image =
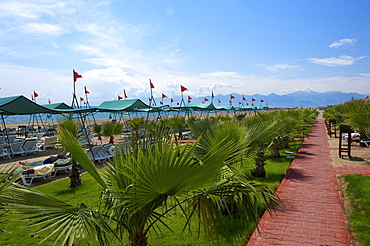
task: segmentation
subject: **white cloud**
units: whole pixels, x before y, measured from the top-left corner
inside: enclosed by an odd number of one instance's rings
[[[344,39],[342,39],[338,41],[333,42],[331,45],[328,46],[331,48],[338,48],[344,46],[354,46],[355,42],[357,42],[357,39],[355,38],[350,39],[346,38]]]
[[[62,34],[62,29],[60,26],[56,25],[49,24],[45,23],[26,23],[22,28],[24,32],[29,33],[41,34],[58,35]]]
[[[308,60],[309,62],[321,65],[330,66],[334,67],[335,66],[339,66],[352,65],[358,60],[365,58],[367,56],[358,57],[360,58],[355,58],[350,56],[344,55],[338,57],[322,58],[323,59],[317,58],[309,58]]]
[[[205,73],[200,75],[200,77],[214,77],[231,78],[239,78],[240,76],[240,74],[236,72],[230,72],[220,71],[216,71],[218,72]]]
[[[266,70],[271,71],[276,71],[286,69],[296,68],[299,67],[295,65],[283,64],[278,64],[271,66],[261,65],[257,65],[260,66],[265,67]]]
[[[335,90],[348,92],[348,85],[355,84],[356,86],[351,88],[350,92],[357,92],[363,94],[370,93],[370,89],[368,85],[370,74],[360,74],[350,77],[341,76],[285,79],[275,76],[260,76],[230,72],[211,72],[212,76],[204,76],[204,74],[177,74],[165,73],[154,74],[151,78],[155,87],[153,91],[154,97],[158,97],[163,93],[170,97],[180,96],[180,84],[188,88],[185,94],[197,97],[210,96],[213,90],[214,95],[237,93],[247,95],[259,94],[266,95],[271,93],[282,94],[299,90],[311,90],[319,92],[323,92]],[[0,74],[2,74],[0,97],[16,95],[24,95],[28,97],[34,89],[39,95],[38,102],[46,105],[49,98],[52,102],[65,102],[70,105],[72,97],[73,83],[72,70],[66,72],[56,73],[47,70],[9,64],[0,62]],[[89,99],[91,105],[98,105],[104,101],[111,100],[122,94],[125,89],[130,98],[140,98],[147,102],[150,93],[148,77],[137,73],[131,73],[119,67],[110,67],[105,69],[96,69],[85,71],[77,70],[83,77],[75,82],[77,97],[82,96],[84,85],[90,92]],[[227,77],[231,74],[237,76]]]

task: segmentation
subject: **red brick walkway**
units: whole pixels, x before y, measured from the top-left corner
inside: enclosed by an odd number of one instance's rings
[[[370,168],[369,166],[363,167],[354,167],[348,166],[346,167],[335,167],[335,171],[337,175],[355,174],[368,175],[370,175]]]
[[[266,212],[260,220],[260,233],[256,230],[249,241],[248,246],[267,245],[336,245],[350,245],[350,235],[347,229],[344,215],[342,209],[337,186],[336,171],[331,164],[330,152],[323,118],[318,118],[312,129],[308,137],[303,144],[287,172],[277,192],[284,204],[276,210],[276,214],[272,217]],[[337,170],[339,173],[343,170]]]

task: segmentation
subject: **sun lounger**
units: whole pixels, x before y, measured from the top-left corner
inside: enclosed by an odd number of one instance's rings
[[[24,141],[18,141],[20,142],[15,142],[11,144],[10,143],[9,149],[10,153],[10,157],[12,157],[17,154],[19,154],[23,156],[27,154],[27,152],[22,148],[23,142]]]
[[[37,147],[38,142],[37,141],[36,139],[32,140],[28,140],[24,141],[23,146],[22,144],[22,148],[25,152],[26,150],[26,154],[32,153],[36,154],[39,150]]]
[[[1,145],[0,143],[0,157],[6,158],[10,157],[8,150],[6,149],[7,145],[6,143],[2,143]]]
[[[15,135],[8,135],[5,141],[7,142],[5,143],[12,144],[14,142],[17,136]]]
[[[42,147],[44,150],[48,148],[52,148],[58,146],[57,139],[56,137],[45,137],[44,142],[42,146]]]
[[[87,135],[81,135],[78,139],[78,140],[82,146],[88,146],[95,145],[97,142],[94,137],[96,136],[93,134],[88,134],[90,135],[85,136]]]
[[[93,146],[87,153],[90,159],[94,161],[98,161],[99,162],[106,159],[107,158],[100,153],[100,152],[103,146],[101,145],[97,145],[99,146]]]
[[[4,136],[0,136],[0,144],[6,144],[6,140],[5,142],[7,136],[3,135]]]
[[[21,179],[24,185],[28,186],[32,184],[32,181],[36,178],[44,178],[48,177],[50,180],[51,176],[51,173],[54,172],[54,165],[52,164],[47,164],[45,165],[37,166],[32,169],[27,170],[22,172],[22,173],[20,176]]]
[[[62,171],[63,170],[67,172],[72,166],[72,162],[71,158],[66,158],[68,159],[60,159],[56,161],[53,163],[54,167],[54,175],[53,173],[52,177],[55,177],[58,171]]]
[[[112,148],[113,145],[111,144],[107,144],[103,145],[103,146],[99,152],[100,155],[105,158],[105,160],[109,159],[113,157]]]
[[[132,144],[131,141],[126,141],[124,142],[120,142],[116,148],[114,149],[113,156],[114,156],[120,152],[118,151],[123,151],[123,153],[132,152],[133,150],[132,146],[130,145]]]
[[[368,138],[366,139],[359,140],[361,141],[359,142],[369,148],[370,146],[370,139]]]

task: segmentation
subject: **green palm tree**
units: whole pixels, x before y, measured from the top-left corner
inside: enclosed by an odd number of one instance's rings
[[[115,136],[120,134],[122,133],[123,125],[118,123],[106,123],[108,124],[104,124],[103,127],[102,132],[104,136],[109,137],[109,142],[110,144],[114,144],[114,140]]]
[[[97,241],[102,245],[120,245],[124,244],[143,246],[148,245],[148,232],[156,228],[157,223],[166,225],[165,217],[172,211],[179,210],[187,219],[186,227],[189,223],[198,222],[205,234],[213,238],[217,227],[222,229],[231,243],[232,238],[228,233],[225,219],[219,208],[226,202],[225,198],[233,201],[241,218],[240,223],[251,221],[257,224],[259,219],[256,206],[261,206],[269,211],[273,205],[279,201],[270,188],[248,180],[232,167],[242,159],[243,154],[248,153],[254,140],[247,137],[257,137],[262,134],[253,134],[251,128],[246,135],[240,124],[218,124],[211,121],[192,122],[192,129],[200,129],[207,130],[207,134],[203,133],[196,143],[179,148],[175,148],[175,144],[160,137],[152,140],[152,144],[141,147],[142,141],[135,142],[137,151],[132,152],[122,151],[116,156],[111,164],[101,172],[97,171],[94,165],[84,152],[73,135],[62,129],[60,133],[61,142],[73,155],[80,164],[99,183],[103,190],[98,207],[87,207],[82,204],[75,207],[27,188],[16,185],[8,188],[0,196],[0,202],[6,202],[8,208],[32,215],[29,219],[38,219],[34,224],[38,225],[43,224],[42,230],[51,230],[50,236],[55,236],[55,242],[61,241],[63,245],[76,245],[83,242],[88,244],[92,241]]]
[[[271,155],[277,157],[279,156],[279,149],[286,148],[288,140],[294,137],[294,129],[299,128],[303,125],[303,121],[306,119],[307,113],[303,113],[299,110],[274,110],[276,111],[262,112],[263,113],[258,112],[255,116],[247,118],[243,121],[248,129],[263,126],[264,130],[259,133],[264,133],[256,140],[255,147],[255,162],[256,166],[254,170],[250,170],[253,176],[265,178],[266,174],[264,166],[266,165],[265,160],[265,150],[271,150]],[[318,116],[315,112],[314,115]]]
[[[185,130],[187,126],[185,118],[186,117],[180,116],[177,117],[167,118],[163,120],[165,125],[171,127],[173,131],[173,135],[175,139],[176,142],[183,139],[183,133]]]
[[[103,125],[99,124],[94,124],[93,129],[93,130],[97,135],[98,133],[98,141],[99,139],[102,145],[102,136],[101,136],[103,129]]]
[[[60,133],[64,131],[68,132],[75,138],[77,138],[78,134],[78,127],[75,121],[74,121],[70,119],[68,120],[64,120],[60,122],[59,123],[59,128],[57,132],[58,140],[59,138],[60,141],[61,137]],[[70,178],[70,185],[69,185],[71,188],[76,187],[81,185],[81,180],[79,170],[76,161],[72,153],[72,165],[69,178]],[[65,148],[65,149],[71,153],[71,149]],[[63,147],[65,147],[64,144]]]
[[[131,139],[133,142],[137,142],[140,138],[139,132],[144,126],[144,117],[139,117],[141,118],[134,118],[130,120],[127,121],[127,122],[131,129]]]
[[[370,130],[370,100],[357,100],[346,105],[347,107],[346,113],[343,115],[347,118],[347,122],[354,128],[358,128],[360,132],[365,132]]]

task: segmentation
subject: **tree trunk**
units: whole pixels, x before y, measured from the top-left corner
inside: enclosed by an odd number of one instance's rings
[[[98,133],[98,141],[99,139],[102,145],[102,138],[101,133]]]
[[[274,147],[271,152],[270,156],[273,157],[281,157],[280,154],[279,149],[276,147]]]
[[[267,178],[266,177],[266,172],[264,166],[266,165],[265,160],[265,156],[264,151],[260,151],[257,153],[256,162],[256,167],[253,171],[252,169],[251,172],[252,176],[257,177]]]
[[[136,235],[130,235],[129,238],[129,243],[130,241],[129,245],[132,246],[147,246],[148,244],[147,237],[144,235],[138,234],[134,234]]]
[[[114,144],[114,135],[112,135],[111,134],[109,143]]]
[[[70,181],[70,188],[72,188],[80,186],[82,184],[81,181],[78,166],[77,168],[77,164],[74,158],[72,156],[72,166],[70,176],[69,175]]]

